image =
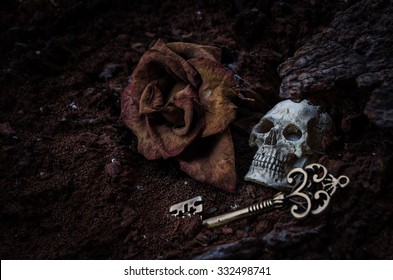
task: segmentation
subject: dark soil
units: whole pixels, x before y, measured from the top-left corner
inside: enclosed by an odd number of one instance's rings
[[[393,259],[393,192],[392,129],[375,126],[363,112],[369,94],[366,89],[361,96],[336,96],[334,90],[317,93],[313,98],[322,97],[335,121],[337,129],[335,140],[321,161],[335,175],[345,174],[351,178],[351,185],[337,193],[329,212],[321,216],[299,221],[293,219],[287,208],[236,222],[223,228],[205,229],[198,217],[179,219],[168,215],[171,205],[198,195],[204,196],[204,218],[224,213],[238,206],[243,207],[271,196],[277,191],[243,181],[255,151],[248,146],[248,129],[268,110],[279,101],[280,77],[276,68],[289,58],[314,35],[323,31],[340,11],[348,9],[358,1],[267,1],[184,1],[35,0],[29,1],[5,0],[0,3],[0,255],[3,259],[171,259],[216,258],[216,252],[226,246],[222,258],[303,259]],[[224,51],[223,64],[238,74],[241,91],[255,93],[257,102],[238,101],[238,120],[231,128],[235,146],[238,183],[236,194],[231,194],[193,180],[181,171],[176,161],[167,160],[148,161],[136,151],[136,136],[121,122],[119,97],[140,57],[159,37],[167,42],[182,41],[219,46]],[[352,91],[351,84],[340,91]]]

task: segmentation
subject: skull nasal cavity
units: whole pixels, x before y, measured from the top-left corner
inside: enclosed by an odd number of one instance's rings
[[[299,128],[294,125],[289,125],[284,129],[283,133],[283,137],[284,136],[286,140],[291,141],[297,141],[302,137],[302,133],[300,128]]]
[[[276,145],[277,143],[277,133],[275,129],[272,129],[269,134],[266,138],[265,143],[267,145]]]

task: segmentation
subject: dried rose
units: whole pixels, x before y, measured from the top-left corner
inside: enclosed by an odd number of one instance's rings
[[[134,132],[138,139],[138,151],[150,160],[164,158],[176,157],[182,170],[197,180],[211,184],[227,191],[234,192],[236,181],[234,152],[232,140],[228,126],[236,117],[236,106],[230,101],[236,96],[235,83],[232,72],[225,70],[220,62],[221,56],[221,50],[215,47],[179,42],[165,44],[162,40],[158,40],[154,46],[144,53],[132,75],[131,82],[122,93],[121,101],[122,117],[125,124]]]

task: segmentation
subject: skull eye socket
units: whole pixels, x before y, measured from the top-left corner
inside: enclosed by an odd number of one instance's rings
[[[289,141],[297,141],[302,137],[302,133],[300,129],[297,126],[293,125],[289,125],[284,129],[283,134],[283,136]]]
[[[273,122],[269,120],[265,119],[263,119],[261,123],[258,126],[256,130],[259,133],[266,133],[270,131],[274,126]]]

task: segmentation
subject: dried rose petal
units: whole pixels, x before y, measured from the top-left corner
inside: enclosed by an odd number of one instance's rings
[[[236,179],[236,175],[234,171],[235,163],[233,143],[229,129],[228,128],[225,132],[201,139],[187,148],[185,152],[181,154],[178,158],[181,168],[184,171],[192,177],[199,181],[211,184],[221,189],[231,192],[235,192]]]
[[[148,159],[178,157],[183,170],[197,180],[209,183],[229,191],[234,191],[235,185],[235,174],[233,146],[228,126],[235,118],[236,108],[231,101],[236,95],[233,74],[225,70],[219,62],[221,55],[221,50],[215,47],[184,43],[172,43],[166,44],[160,39],[151,49],[145,52],[132,75],[130,85],[123,91],[121,100],[122,118],[126,125],[132,129],[138,139],[138,151]],[[203,147],[204,151],[194,150],[194,146]],[[212,164],[213,160],[218,160],[217,164]]]
[[[225,131],[231,122],[232,123],[236,117],[236,107],[231,100],[237,95],[235,91],[236,87],[232,72],[228,72],[222,68],[221,64],[215,61],[202,58],[190,60],[190,65],[191,63],[201,76],[202,80],[202,83],[199,88],[199,97],[201,102],[205,108],[208,108],[205,113],[205,126],[203,130],[202,137],[206,137],[218,133]]]

